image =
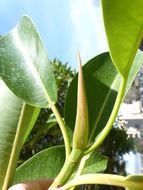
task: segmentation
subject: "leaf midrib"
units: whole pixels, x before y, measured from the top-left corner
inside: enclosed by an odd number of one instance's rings
[[[130,71],[130,69],[133,63],[133,61],[137,52],[137,50],[139,46],[142,39],[143,33],[143,24],[142,27],[140,28],[142,28],[138,37],[134,46],[131,54],[129,58],[129,60],[127,66],[127,74],[125,73],[127,75],[122,77],[126,78],[126,81]]]
[[[23,103],[19,119],[18,123],[15,137],[12,150],[11,152],[8,166],[5,178],[3,185],[2,190],[7,190],[10,176],[11,172],[12,165],[15,158],[15,155],[17,150],[17,146],[19,139],[21,131],[23,119],[24,114],[26,106],[26,105],[27,104]]]
[[[107,92],[106,98],[105,98],[100,110],[98,113],[99,113],[97,116],[97,118],[94,124],[94,126],[89,138],[89,142],[87,143],[90,143],[92,139],[96,129],[101,117],[107,102],[111,92],[112,91],[115,84],[117,77],[118,79],[118,74],[117,74],[113,81],[113,82],[110,88],[109,89],[108,94]]]
[[[12,30],[12,34],[16,42],[16,46],[17,45],[19,50],[22,54],[24,58],[25,62],[30,70],[32,74],[39,82],[45,95],[47,99],[49,104],[52,104],[52,100],[50,98],[44,85],[41,78],[40,77],[39,73],[38,73],[37,69],[33,63],[26,49],[22,43],[20,38],[18,34],[17,28],[15,28]]]

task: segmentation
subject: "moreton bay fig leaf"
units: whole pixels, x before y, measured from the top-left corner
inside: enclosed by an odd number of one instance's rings
[[[34,113],[35,108],[26,104],[15,96],[7,87],[4,82],[0,79],[0,189],[7,189],[10,184],[11,184],[13,175],[14,175],[15,169],[19,155],[21,148],[23,144],[23,139],[25,134],[29,127],[29,125],[32,129],[32,125],[34,125],[37,116],[33,115]],[[34,118],[31,124],[31,121],[34,116]]]
[[[55,103],[57,99],[57,92],[55,80],[51,64],[38,32],[35,26],[30,18],[26,16],[23,16],[17,26],[11,31],[0,39],[0,76],[6,84],[16,96],[23,100],[27,103],[35,106],[42,107],[48,107],[48,103]]]
[[[87,100],[88,107],[89,125],[89,143],[97,137],[97,136],[102,130],[105,126],[109,118],[113,108],[119,89],[121,81],[121,77],[111,60],[109,53],[103,53],[90,60],[83,66],[83,70]],[[68,92],[66,99],[65,110],[65,120],[70,138],[72,144],[72,139],[75,123],[76,114],[77,96],[77,75],[71,83]],[[126,87],[125,94],[126,94],[134,79],[143,61],[143,52],[139,51],[137,53],[130,71]]]
[[[113,59],[115,65],[119,71],[123,76],[125,79],[128,75],[128,73],[132,64],[132,62],[136,54],[138,48],[143,36],[143,1],[141,0],[135,0],[129,1],[131,0],[102,0],[103,19],[109,47],[112,59]]]

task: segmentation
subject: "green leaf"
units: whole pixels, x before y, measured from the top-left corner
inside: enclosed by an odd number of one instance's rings
[[[34,137],[35,139],[42,135],[43,133],[47,134],[49,130],[59,124],[58,123],[55,118],[52,122],[49,118],[47,122],[47,123],[41,126],[42,125],[37,125],[37,130]]]
[[[101,172],[103,172],[107,167],[108,158],[94,151],[90,154],[86,155],[82,158],[81,163],[85,162],[83,170],[80,174],[80,175],[87,174],[93,174]],[[74,170],[74,171],[69,180],[69,181],[74,178],[75,178],[77,172],[79,167],[80,167],[80,163],[79,165],[77,165],[75,169]]]
[[[126,184],[127,182],[131,183],[130,187],[131,186],[130,188],[126,188],[126,190],[142,190],[143,188],[143,175],[129,175],[128,177],[127,175],[125,182],[126,180]],[[138,186],[140,188],[135,188],[134,186]]]
[[[25,16],[21,18],[21,19],[17,26],[10,32],[0,39],[0,75],[3,80],[15,95],[29,104],[40,107],[48,107],[48,103],[52,104],[56,102],[57,98],[56,84],[50,61],[48,57],[38,32],[35,26],[29,17]]]
[[[93,151],[90,156],[85,165],[85,167],[82,173],[83,174],[95,173],[99,172],[103,172],[107,167],[108,158],[102,155],[97,153],[94,151]]]
[[[96,57],[87,62],[83,67],[84,78],[85,84],[85,88],[86,92],[89,115],[89,141],[94,140],[97,136],[102,130],[106,124],[109,118],[114,105],[115,99],[116,99],[120,84],[121,80],[121,77],[117,71],[110,58],[109,53],[104,53]],[[77,75],[71,83],[68,92],[66,100],[65,109],[65,120],[68,130],[71,142],[72,142],[72,139],[75,122],[76,115],[77,87]],[[132,82],[136,74],[140,67],[143,60],[143,52],[139,51],[134,61],[129,77],[126,88],[126,93]]]
[[[15,184],[24,181],[28,181],[38,179],[45,179],[45,178],[49,179],[53,179],[57,176],[61,169],[64,163],[65,159],[65,151],[64,146],[59,146],[55,147],[49,148],[40,152],[28,160],[17,169],[16,172],[13,182],[13,184]]]
[[[40,135],[47,134],[49,130],[57,125],[58,125],[58,123],[56,119],[55,118],[53,119],[48,119],[47,123],[43,125],[37,125],[36,123],[36,130],[34,136],[33,136],[29,139],[28,140],[28,141],[23,145],[27,147],[28,144],[34,143],[42,136]],[[27,136],[26,134],[24,137]],[[59,133],[59,130],[58,131]]]
[[[27,112],[29,113],[28,118],[31,118],[31,120],[25,133],[23,139],[23,144],[24,144],[33,127],[37,119],[40,112],[41,108],[37,107],[34,107],[27,104]]]
[[[127,77],[133,60],[140,43],[143,36],[143,1],[141,0],[117,0],[119,1],[113,0],[102,0],[103,18],[109,47],[112,59],[113,59],[115,65],[123,77]]]
[[[85,160],[85,163],[84,168],[81,174],[89,174],[103,172],[107,167],[108,158],[107,157],[100,154],[94,151],[92,153],[83,157],[83,160]],[[74,178],[78,169],[79,165],[75,168],[75,169],[71,177],[70,176],[70,180]]]
[[[24,103],[19,99],[10,91],[2,80],[0,80],[0,132],[0,189],[7,189],[7,187],[11,184],[12,178],[14,174],[16,165],[19,155],[23,143],[23,139],[24,135],[28,128],[30,123],[31,123],[31,117],[35,108]]]
[[[64,146],[59,146],[55,147],[49,148],[38,153],[34,156],[28,160],[17,169],[14,177],[13,184],[20,183],[20,182],[33,180],[40,179],[53,179],[57,176],[61,169],[64,163],[65,159],[65,151]],[[100,172],[105,170],[107,165],[107,157],[101,155],[95,152],[93,152],[88,159],[86,163],[85,167],[83,171],[84,174],[89,173],[95,173]],[[75,175],[71,176],[74,177],[74,176]]]

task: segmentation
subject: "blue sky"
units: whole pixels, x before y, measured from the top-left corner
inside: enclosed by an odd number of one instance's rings
[[[63,63],[68,62],[72,68],[77,68],[77,60],[76,55],[75,48],[78,48],[80,52],[83,64],[88,60],[100,53],[108,50],[104,29],[101,13],[101,9],[100,5],[99,0],[42,0],[38,1],[32,0],[4,0],[0,2],[0,34],[2,35],[6,33],[16,25],[22,15],[28,15],[32,18],[36,25],[38,29],[43,40],[45,46],[47,50],[49,58],[52,60],[56,57],[62,61]]]

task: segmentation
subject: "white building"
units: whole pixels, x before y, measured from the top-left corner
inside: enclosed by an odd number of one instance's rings
[[[136,101],[136,102],[131,103],[133,104],[122,103],[120,110],[121,115],[120,119],[124,120],[126,123],[127,129],[127,133],[135,138],[136,137],[140,138],[140,143],[143,144],[143,113],[141,112],[140,105],[140,101]],[[139,153],[134,154],[131,152],[130,154],[126,154],[125,156],[127,171],[128,174],[139,174],[143,172],[143,154]]]

